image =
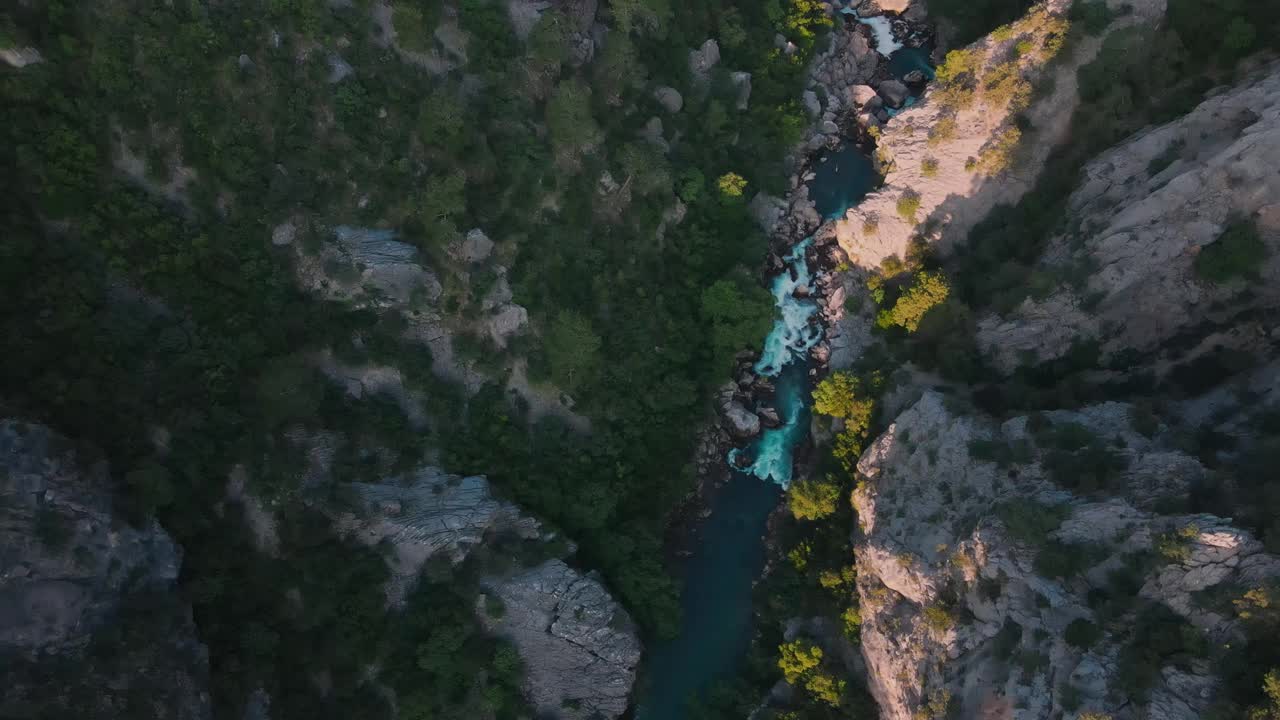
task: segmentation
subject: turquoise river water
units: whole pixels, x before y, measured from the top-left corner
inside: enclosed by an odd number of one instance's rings
[[[733,473],[727,485],[713,498],[710,516],[700,525],[699,540],[685,568],[681,630],[673,640],[650,643],[644,682],[636,712],[637,720],[684,720],[687,704],[719,680],[731,678],[749,647],[752,635],[752,586],[766,562],[764,539],[768,517],[777,506],[792,478],[794,450],[805,440],[810,424],[809,349],[822,339],[822,327],[813,320],[819,309],[815,301],[795,294],[797,287],[813,288],[814,276],[804,257],[810,239],[795,246],[784,259],[787,268],[771,284],[778,315],[754,369],[760,375],[773,378],[775,389],[774,405],[782,422],[779,427],[766,430],[745,449],[733,451],[727,461],[748,460],[745,471]],[[851,143],[818,157],[810,193],[824,219],[836,217],[861,200],[878,182],[869,158]],[[899,77],[916,68],[933,77],[927,50],[895,47],[890,57],[890,70]]]

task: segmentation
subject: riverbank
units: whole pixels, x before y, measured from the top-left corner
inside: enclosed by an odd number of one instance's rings
[[[913,60],[893,62],[892,52],[880,54],[874,48],[886,41],[855,16],[840,14],[830,49],[814,62],[804,100],[814,121],[808,138],[792,158],[791,191],[786,201],[757,195],[752,205],[767,210],[756,215],[770,236],[770,250],[763,262],[762,279],[773,290],[780,317],[760,354],[741,353],[730,380],[717,392],[717,417],[702,430],[695,460],[697,483],[686,501],[673,512],[666,532],[667,560],[684,579],[682,631],[674,640],[651,644],[633,716],[641,720],[678,720],[689,697],[706,691],[717,680],[731,677],[757,634],[753,588],[765,574],[784,507],[780,502],[796,467],[808,467],[813,461],[809,393],[826,371],[831,352],[825,338],[834,317],[830,303],[843,303],[837,275],[844,258],[833,233],[820,231],[882,180],[873,172],[874,129],[913,99],[928,78],[919,70],[920,47],[932,38],[928,30],[899,19],[883,23],[898,43],[915,42]],[[910,90],[890,69],[914,74]],[[841,48],[853,54],[851,63],[839,55]]]

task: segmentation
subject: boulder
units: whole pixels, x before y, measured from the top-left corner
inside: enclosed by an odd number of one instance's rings
[[[481,262],[488,258],[494,248],[494,242],[478,227],[467,232],[464,238],[450,248],[450,254],[458,261],[469,263],[476,263]]]
[[[654,90],[653,95],[654,99],[669,113],[679,113],[683,106],[683,99],[681,94],[674,88],[667,86],[660,86]]]
[[[874,110],[879,107],[881,100],[875,89],[868,85],[860,84],[849,87],[848,95],[850,102],[856,107],[868,109],[868,106],[874,103],[875,107],[870,109]]]
[[[509,304],[499,307],[489,318],[486,325],[489,335],[499,348],[505,348],[508,338],[520,331],[528,323],[528,314],[525,308],[516,304]]]
[[[690,71],[696,81],[703,82],[708,81],[711,70],[720,62],[720,51],[716,39],[707,39],[699,49],[690,51],[689,58]]]
[[[742,404],[736,401],[731,401],[723,408],[723,415],[733,435],[741,439],[753,437],[761,431],[761,421],[759,417],[745,408]]]
[[[822,109],[821,104],[815,92],[811,90],[806,90],[802,96],[802,102],[806,111],[811,117],[815,118],[821,115]]]
[[[877,90],[878,94],[882,97],[887,105],[892,108],[900,108],[906,101],[910,94],[909,89],[902,82],[895,80],[888,80],[881,83]]]

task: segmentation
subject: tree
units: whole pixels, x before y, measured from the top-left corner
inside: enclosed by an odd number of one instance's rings
[[[1249,720],[1280,720],[1280,670],[1272,669],[1265,676],[1263,682],[1263,691],[1269,700],[1266,706],[1253,708],[1249,713]]]
[[[869,395],[871,389],[860,377],[849,371],[836,371],[824,378],[813,390],[813,408],[817,413],[846,420],[846,426],[865,430],[869,425],[875,402]]]
[[[588,319],[573,311],[561,311],[552,322],[545,343],[545,350],[553,379],[563,389],[571,392],[583,386],[593,379],[599,367],[599,353],[602,343],[600,337],[594,332]]]
[[[623,146],[618,155],[626,178],[640,195],[649,195],[663,190],[670,191],[671,183],[669,164],[658,149],[647,143],[632,142]]]
[[[1092,647],[1102,636],[1102,630],[1095,624],[1083,618],[1077,618],[1068,625],[1064,634],[1064,638],[1068,645],[1081,650],[1086,650]]]
[[[912,190],[905,190],[900,196],[896,204],[896,209],[899,216],[905,221],[912,224],[916,223],[916,215],[921,205],[921,198],[919,194]]]
[[[467,119],[462,104],[454,93],[444,88],[436,88],[420,106],[418,125],[419,135],[424,144],[448,151],[457,150],[458,141],[463,137]]]
[[[1256,277],[1258,269],[1268,256],[1268,249],[1261,238],[1253,221],[1249,219],[1234,220],[1217,240],[1202,248],[1195,260],[1195,270],[1201,278],[1211,283],[1220,284],[1243,278]]]
[[[714,358],[714,368],[727,369],[735,353],[746,348],[754,347],[766,337],[773,323],[773,300],[769,293],[760,287],[728,279],[723,279],[714,283],[703,291],[701,298],[701,317],[711,324],[711,346]]]
[[[804,520],[819,520],[836,513],[841,492],[840,486],[831,476],[821,479],[804,479],[791,484],[788,492],[789,506],[794,518]]]
[[[717,187],[723,198],[738,198],[742,196],[748,183],[745,178],[733,172],[729,172],[720,176],[717,181]]]
[[[779,647],[780,656],[778,662],[778,666],[787,682],[794,685],[799,683],[802,679],[818,668],[823,658],[823,653],[822,649],[805,640],[798,639],[789,643],[785,643]]]
[[[916,274],[914,282],[898,299],[891,309],[881,311],[877,318],[877,326],[884,328],[896,325],[913,332],[918,328],[922,318],[932,309],[945,301],[950,293],[950,285],[941,273],[923,271]]]
[[[592,65],[593,87],[599,90],[604,96],[606,103],[615,106],[622,105],[624,92],[629,88],[642,87],[647,80],[647,71],[640,61],[634,44],[628,35],[616,33],[611,36]]]
[[[529,37],[526,61],[531,73],[537,77],[553,79],[559,76],[562,64],[569,58],[569,39],[570,31],[569,22],[560,10],[548,10],[540,16]]]
[[[602,131],[591,113],[589,102],[590,90],[578,80],[572,79],[559,83],[546,105],[546,120],[552,143],[558,153],[570,156],[575,156],[599,143],[602,138]]]
[[[665,25],[671,13],[669,0],[612,0],[610,6],[617,27],[625,34],[635,31],[655,33],[661,30]]]

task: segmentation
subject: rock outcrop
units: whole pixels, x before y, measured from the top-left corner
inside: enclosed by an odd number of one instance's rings
[[[1195,460],[1166,449],[1130,429],[1130,407],[1117,403],[997,423],[951,410],[943,396],[929,392],[907,410],[866,450],[857,467],[864,479],[853,495],[860,523],[856,537],[863,649],[871,689],[886,719],[908,720],[955,704],[961,717],[1051,718],[1086,710],[1107,713],[1117,720],[1147,718],[1190,720],[1200,717],[1215,697],[1217,682],[1211,667],[1189,650],[1138,660],[1124,648],[1152,627],[1171,628],[1186,644],[1230,642],[1239,631],[1234,618],[1203,603],[1203,590],[1255,586],[1280,576],[1280,559],[1263,552],[1260,543],[1225,520],[1207,515],[1163,516],[1121,498],[1101,499],[1065,490],[1062,481],[1083,482],[1060,462],[1067,435],[1101,440],[1115,459],[1115,484],[1123,487],[1157,461],[1174,473],[1201,470]]]
[[[1123,351],[1148,353],[1176,337],[1195,334],[1192,353],[1211,345],[1246,349],[1268,342],[1273,326],[1264,319],[1236,321],[1247,310],[1273,311],[1280,298],[1280,177],[1274,170],[1280,163],[1280,64],[1273,64],[1239,87],[1215,94],[1180,120],[1142,132],[1094,160],[1085,168],[1081,185],[1069,200],[1071,230],[1053,238],[1038,268],[1045,276],[1062,278],[1086,270],[1084,282],[1061,281],[1056,290],[1042,300],[1029,299],[1006,316],[989,316],[981,322],[979,342],[1000,368],[1010,370],[1028,355],[1042,361],[1059,357],[1080,341],[1098,341],[1105,359]],[[1248,299],[1242,298],[1245,280],[1219,285],[1198,278],[1195,269],[1196,256],[1237,218],[1254,224],[1270,255],[1256,270],[1261,281],[1249,287]]]
[[[634,623],[624,609],[614,601],[595,573],[584,575],[559,560],[553,560],[504,578],[488,578],[482,583],[490,597],[478,601],[478,612],[490,630],[513,641],[526,664],[526,693],[538,712],[571,720],[619,717],[625,712],[641,653]],[[499,600],[500,614],[486,609],[493,599]]]
[[[212,716],[207,691],[208,660],[205,648],[197,641],[189,609],[177,599],[175,586],[181,563],[181,550],[154,520],[135,528],[113,509],[112,482],[105,463],[93,461],[47,427],[14,420],[0,422],[0,686],[0,717],[25,717],[33,706],[53,715],[107,718],[142,712],[149,717],[195,720]],[[148,699],[144,708],[131,693],[140,692]]]
[[[351,510],[338,518],[337,527],[362,543],[390,547],[388,561],[394,573],[387,587],[389,602],[401,602],[429,559],[438,555],[458,564],[483,543],[504,538],[537,545],[548,559],[535,565],[485,577],[481,583],[487,596],[477,600],[477,614],[490,630],[512,640],[525,663],[525,693],[539,711],[568,719],[617,718],[626,710],[641,651],[637,628],[625,610],[613,599],[597,575],[573,569],[558,556],[575,549],[516,506],[493,496],[486,477],[449,475],[434,467],[424,467],[404,478],[394,478],[382,483],[351,483]]]
[[[375,546],[385,542],[394,550],[389,563],[394,574],[387,590],[392,603],[402,601],[428,559],[443,552],[455,563],[460,562],[491,533],[511,532],[522,538],[535,539],[541,537],[540,524],[533,518],[523,515],[515,505],[493,498],[487,479],[482,476],[459,477],[428,466],[414,471],[411,475],[378,483],[350,483],[352,508],[336,520],[338,530],[367,545]]]
[[[935,82],[917,104],[881,121],[875,113],[861,115],[863,124],[880,125],[877,159],[886,181],[837,222],[838,239],[854,264],[873,269],[891,254],[903,259],[912,238],[922,224],[929,228],[927,239],[944,250],[964,238],[969,230],[999,203],[1014,203],[1034,185],[1036,172],[986,172],[979,161],[993,152],[1011,130],[1015,107],[1008,97],[980,92],[970,105],[951,110],[941,100],[942,89]],[[994,70],[1011,62],[1015,76],[1029,83],[1051,73],[1054,90],[1023,111],[1036,134],[1035,142],[1023,142],[1018,150],[1026,156],[1020,167],[1041,168],[1051,149],[1065,140],[1071,114],[1078,102],[1076,71],[1096,56],[1102,38],[1089,38],[1073,47],[1069,56],[1050,63],[1059,44],[1052,37],[1065,32],[1069,0],[1044,0],[1013,25],[1013,38],[998,41],[990,36],[971,45],[979,78],[995,77]],[[1113,24],[1112,31],[1126,25],[1155,23],[1161,13],[1145,6],[1162,2],[1153,0]],[[1009,51],[1016,42],[1025,42],[1039,50],[1009,62]],[[918,211],[905,217],[897,209],[903,195],[918,198]],[[881,88],[880,93],[896,100],[896,88]]]

